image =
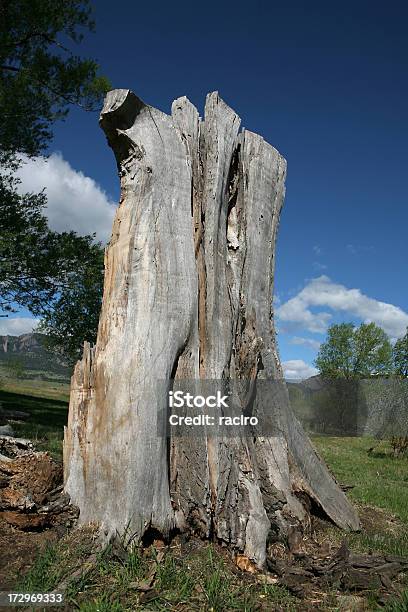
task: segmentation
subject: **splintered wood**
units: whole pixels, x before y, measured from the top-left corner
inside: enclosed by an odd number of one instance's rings
[[[308,525],[309,507],[318,507],[334,522],[344,529],[359,529],[359,517],[315,451],[292,413],[276,348],[272,303],[276,237],[285,190],[286,160],[259,135],[240,129],[240,119],[215,91],[207,96],[203,119],[185,96],[173,102],[171,116],[145,103],[128,89],[109,91],[99,120],[116,157],[122,193],[105,259],[104,295],[96,347],[85,346],[83,358],[77,365],[72,379],[69,418],[64,444],[65,489],[79,508],[81,522],[99,521],[106,536],[126,533],[137,543],[151,530],[165,538],[174,529],[220,540],[261,567],[266,559],[266,543],[270,533],[286,534],[291,524]],[[241,380],[248,383],[242,409],[265,410],[274,426],[273,433],[244,436],[158,436],[158,421],[167,413],[167,398],[159,381],[172,379]],[[261,380],[276,381],[276,392],[267,406],[257,406],[253,396],[254,382]]]

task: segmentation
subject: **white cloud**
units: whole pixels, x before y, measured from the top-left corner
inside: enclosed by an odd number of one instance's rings
[[[66,231],[73,230],[82,235],[96,233],[98,239],[105,243],[109,240],[115,208],[114,204],[107,195],[95,181],[81,172],[73,169],[60,153],[53,153],[49,158],[39,157],[34,159],[22,158],[24,163],[18,171],[18,175],[22,182],[19,188],[20,193],[31,192],[36,193],[45,188],[48,202],[45,212],[51,228],[57,231]]]
[[[322,252],[322,250],[320,246],[318,245],[314,245],[313,248],[313,253],[314,251],[315,255],[320,256]]]
[[[321,276],[310,281],[297,295],[278,307],[276,313],[279,320],[287,323],[291,326],[302,327],[310,332],[325,333],[332,316],[328,311],[312,312],[311,307],[327,307],[334,311],[346,312],[366,322],[373,322],[382,327],[391,338],[396,338],[403,335],[408,325],[408,314],[398,307],[391,304],[376,300],[365,295],[358,289],[349,289],[342,285],[335,283],[326,276]]]
[[[276,309],[276,313],[277,317],[280,322],[289,323],[290,327],[301,328],[313,333],[323,333],[327,330],[328,324],[331,318],[330,314],[325,312],[313,313],[307,308],[308,304],[303,298],[302,294],[303,289],[298,295],[284,303]]]
[[[314,367],[299,359],[295,359],[293,360],[289,360],[282,363],[285,378],[289,380],[291,379],[298,380],[305,379],[318,374],[318,370]]]
[[[297,345],[301,345],[305,346],[314,350],[318,350],[320,348],[320,344],[321,344],[319,341],[308,338],[293,336],[290,340],[290,344]]]
[[[17,336],[28,333],[32,332],[34,328],[38,325],[39,321],[38,319],[27,317],[2,317],[0,320],[0,335],[10,335]]]

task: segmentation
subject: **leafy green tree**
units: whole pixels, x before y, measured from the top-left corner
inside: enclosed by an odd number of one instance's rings
[[[333,325],[329,328],[326,342],[321,344],[315,363],[316,366],[322,375],[329,378],[336,378],[340,377],[347,378],[351,378],[353,370],[353,343],[354,325],[350,323],[344,324]]]
[[[43,194],[19,196],[14,189],[3,189],[0,181],[0,203],[1,207],[0,224],[0,285],[1,305],[4,312],[16,310],[16,304],[23,306],[42,319],[42,331],[50,335],[48,346],[72,361],[78,358],[84,340],[95,341],[103,288],[103,249],[100,244],[95,242],[93,236],[79,236],[74,232],[54,232],[49,229],[41,210],[46,200]]]
[[[103,95],[109,88],[109,82],[98,74],[98,64],[93,60],[76,56],[70,47],[81,41],[84,33],[94,28],[89,0],[3,0],[0,6],[0,149],[0,307],[7,311],[23,306],[42,317],[46,328],[60,339],[59,350],[72,358],[85,339],[92,341],[95,336],[102,289],[102,247],[94,242],[94,236],[79,236],[72,232],[58,233],[50,230],[43,212],[46,201],[45,194],[18,194],[18,181],[13,174],[20,163],[21,153],[30,157],[45,153],[52,136],[52,126],[55,121],[66,117],[71,104],[87,110],[94,110],[100,106]],[[55,311],[69,296],[72,300],[81,295],[81,304],[71,303],[70,320],[63,322]],[[87,291],[89,299],[89,308],[83,308]],[[62,327],[59,331],[55,326],[59,323]]]
[[[408,377],[408,326],[405,335],[401,338],[397,340],[393,348],[393,357],[395,372],[398,376]]]
[[[67,280],[55,296],[51,308],[41,309],[42,320],[37,330],[46,334],[46,345],[49,350],[59,353],[72,363],[76,361],[81,356],[83,340],[94,343],[96,339],[103,290],[104,252],[98,244],[86,243],[86,236],[82,253],[86,252],[86,260],[78,261],[78,266],[67,275]]]
[[[321,375],[327,378],[343,378],[348,379],[369,377],[375,375],[386,375],[392,373],[392,347],[386,333],[374,323],[362,324],[357,328],[351,323],[343,323],[329,327],[327,341],[321,345],[315,364],[320,371]]]
[[[58,119],[66,117],[70,105],[74,104],[88,110],[93,110],[99,106],[102,94],[110,87],[105,77],[98,76],[98,65],[94,60],[80,57],[74,54],[70,46],[81,41],[84,33],[94,28],[88,0],[2,0],[0,7],[0,107],[2,120],[0,126],[0,148],[3,153],[37,155],[43,151],[52,137],[52,124]]]
[[[20,196],[14,188],[14,179],[10,178],[7,185],[5,179],[0,184],[0,204],[1,208],[0,225],[0,289],[3,309],[12,309],[14,303],[25,306],[35,314],[39,314],[51,307],[56,298],[56,294],[67,288],[72,288],[80,277],[79,272],[90,266],[94,272],[95,257],[100,265],[102,258],[103,250],[100,245],[95,243],[93,236],[78,236],[74,231],[58,233],[50,230],[42,211],[46,201],[45,194],[27,194]]]
[[[392,346],[385,331],[373,323],[362,324],[354,332],[353,342],[354,348],[354,375],[360,377],[368,377],[372,375],[386,375],[392,373]]]

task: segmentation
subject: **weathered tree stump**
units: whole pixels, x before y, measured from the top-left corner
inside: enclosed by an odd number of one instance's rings
[[[208,94],[203,121],[185,96],[173,102],[171,117],[145,103],[129,90],[115,90],[108,93],[99,121],[116,156],[121,184],[121,197],[106,255],[104,295],[96,347],[85,344],[83,359],[77,365],[72,379],[69,418],[64,444],[65,489],[80,509],[82,522],[99,521],[107,534],[126,532],[137,542],[152,528],[165,535],[174,528],[223,541],[262,565],[269,532],[285,532],[291,523],[307,524],[310,500],[341,528],[358,529],[358,517],[310,443],[291,411],[276,348],[272,304],[275,241],[285,188],[286,163],[281,154],[259,136],[246,130],[239,132],[240,118],[214,93]],[[158,381],[176,379],[229,379],[281,381],[268,408],[276,426],[273,435],[246,437],[160,437],[157,432],[157,416],[166,414],[167,397]]]

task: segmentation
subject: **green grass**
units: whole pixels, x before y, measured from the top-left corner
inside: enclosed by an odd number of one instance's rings
[[[314,437],[313,442],[320,453],[341,483],[355,485],[350,492],[351,498],[363,504],[374,506],[391,512],[401,519],[404,523],[408,523],[408,459],[403,457],[398,459],[391,456],[391,449],[388,442],[375,440],[371,438],[344,438]],[[374,451],[368,454],[368,449],[374,447]]]
[[[357,503],[363,522],[363,529],[361,533],[345,534],[334,528],[331,529],[332,536],[339,540],[345,540],[352,549],[364,552],[380,552],[408,557],[408,458],[396,458],[392,456],[390,444],[386,441],[380,441],[370,438],[348,438],[314,437],[313,443],[340,483],[354,485],[348,495]],[[371,609],[387,612],[408,612],[408,588],[400,597],[392,598],[382,609],[375,605]],[[385,512],[364,526],[364,517],[370,514],[369,507],[381,509]]]
[[[58,564],[58,555],[56,547],[53,545],[47,545],[41,554],[36,559],[28,574],[23,578],[20,584],[21,587],[24,592],[44,592],[51,591],[58,582],[60,575]]]
[[[312,441],[318,451],[325,460],[339,482],[354,486],[348,493],[357,505],[363,524],[363,530],[359,533],[345,534],[334,528],[330,529],[334,538],[346,540],[349,546],[353,549],[365,552],[376,551],[408,557],[408,458],[393,458],[390,445],[387,441],[379,441],[369,438],[346,438],[314,437]],[[383,514],[378,512],[371,513],[370,508],[383,510]],[[374,448],[373,452],[368,452],[370,448]]]
[[[248,612],[258,610],[261,604],[263,610],[297,610],[299,601],[281,587],[258,583],[254,577],[236,571],[228,557],[217,547],[207,544],[199,544],[185,555],[169,549],[157,564],[157,552],[152,548],[146,553],[135,547],[124,564],[112,555],[109,549],[97,554],[97,559],[92,566],[69,582],[66,594],[72,607],[87,612],[122,612],[141,609],[161,612],[167,610],[224,612],[237,610]],[[392,458],[390,444],[367,438],[343,438],[313,437],[313,443],[341,484],[354,485],[348,494],[357,505],[363,522],[362,533],[346,534],[333,527],[327,527],[325,534],[334,541],[346,540],[352,550],[375,551],[408,556],[408,458]],[[7,408],[26,411],[31,415],[29,422],[15,425],[16,434],[34,439],[40,449],[50,450],[55,457],[61,457],[62,436],[67,417],[67,402],[52,398],[42,398],[14,393],[2,389],[0,393],[0,402]],[[93,550],[94,542],[90,534],[80,535],[71,534],[47,548],[40,554],[20,585],[26,592],[50,591],[85,562]],[[399,599],[391,600],[385,609],[388,612],[408,612],[408,590]],[[155,574],[153,587],[144,591],[137,586],[148,581],[153,568]]]
[[[157,580],[157,588],[159,592],[163,592],[168,591],[168,600],[177,603],[177,601],[189,601],[192,595],[194,587],[194,581],[192,575],[186,571],[186,568],[179,564],[173,556],[167,555],[164,560],[164,562],[158,565]]]
[[[296,610],[296,599],[281,587],[261,584],[252,576],[233,571],[232,562],[223,556],[222,551],[210,544],[199,543],[186,553],[167,549],[163,559],[157,560],[157,552],[153,547],[143,551],[139,548],[134,549],[124,563],[112,555],[109,547],[99,554],[91,567],[69,581],[65,591],[66,603],[73,608],[86,612],[145,610],[161,612],[168,610],[223,612],[232,611],[255,612],[262,603],[265,610],[276,610],[289,611]],[[83,528],[74,535],[75,541],[69,535],[44,550],[17,588],[31,592],[54,589],[76,569],[86,562],[86,558],[93,550],[95,545],[90,528]]]
[[[389,601],[382,610],[382,612],[408,612],[408,590],[405,590],[399,598],[394,598]]]
[[[20,379],[0,376],[0,389],[1,391],[34,397],[64,401],[69,401],[69,385],[67,382],[57,379],[52,381],[48,380],[32,380],[24,378]]]

